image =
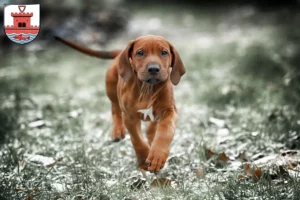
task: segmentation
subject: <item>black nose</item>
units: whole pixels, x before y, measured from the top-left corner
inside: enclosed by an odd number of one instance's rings
[[[149,74],[153,75],[158,74],[159,70],[160,72],[160,67],[158,65],[154,64],[149,64],[151,65],[148,65],[147,69],[149,73]]]

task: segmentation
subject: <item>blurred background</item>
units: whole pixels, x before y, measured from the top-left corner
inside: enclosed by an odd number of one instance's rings
[[[222,32],[225,34],[230,31],[239,30],[256,25],[256,27],[267,25],[271,25],[279,29],[284,32],[292,32],[292,30],[286,30],[286,26],[297,20],[299,7],[299,0],[246,0],[210,1],[206,0],[196,1],[190,0],[182,2],[178,0],[170,1],[166,0],[158,1],[118,0],[109,0],[95,1],[97,0],[77,1],[67,0],[63,1],[31,0],[32,1],[12,0],[1,0],[1,26],[3,23],[3,6],[5,3],[16,4],[20,3],[41,4],[41,29],[35,44],[23,48],[34,49],[42,49],[44,43],[53,45],[53,35],[58,35],[83,44],[91,46],[102,47],[114,39],[121,37],[134,37],[147,34],[161,34],[167,37],[176,35],[189,34],[193,35],[198,34],[216,34]],[[22,46],[14,45],[4,35],[4,30],[0,29],[1,40],[1,44],[14,49],[22,48]],[[1,48],[1,51],[7,52],[8,49]]]
[[[0,0],[0,25],[3,26],[3,3],[17,4],[36,3],[41,5],[41,27],[38,37],[32,42],[25,45],[19,45],[12,42],[5,36],[4,30],[0,29],[0,169],[0,194],[10,196],[24,198],[28,194],[46,197],[83,194],[99,197],[99,192],[115,199],[147,195],[147,191],[133,193],[128,184],[135,184],[131,177],[139,177],[137,170],[132,171],[135,161],[134,154],[128,137],[120,143],[108,143],[112,120],[110,118],[110,105],[105,93],[104,79],[107,68],[111,61],[92,58],[77,52],[55,41],[52,36],[56,35],[91,48],[104,50],[123,49],[129,41],[142,35],[153,34],[161,35],[174,45],[180,55],[187,70],[180,83],[175,88],[176,102],[180,118],[174,141],[172,144],[170,161],[163,176],[170,177],[185,187],[181,187],[169,193],[173,197],[168,199],[206,199],[213,199],[214,195],[221,193],[228,199],[248,199],[252,197],[291,199],[298,199],[300,194],[299,179],[290,179],[282,176],[278,182],[268,179],[258,182],[235,182],[237,174],[243,170],[242,164],[217,170],[204,155],[207,148],[233,156],[241,152],[246,152],[248,161],[253,161],[287,150],[300,150],[300,0],[176,0],[172,1],[162,0],[81,0],[36,0],[26,1]],[[49,174],[48,169],[31,161],[31,155],[41,155],[47,158],[64,158],[62,163]],[[201,183],[195,176],[192,165],[204,170],[206,178]],[[220,183],[214,178],[218,175],[226,177],[229,181]],[[27,164],[24,170],[19,162],[24,160]],[[24,191],[16,191],[15,187],[25,187]],[[31,190],[38,183],[41,190]],[[289,186],[290,190],[282,191]],[[15,172],[22,168],[22,172]]]

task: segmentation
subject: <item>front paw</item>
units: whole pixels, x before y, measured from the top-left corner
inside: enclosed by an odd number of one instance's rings
[[[146,160],[146,163],[148,166],[147,170],[151,172],[156,172],[156,173],[160,171],[164,166],[168,157],[169,153],[169,148],[165,148],[152,146],[150,150],[149,154]]]

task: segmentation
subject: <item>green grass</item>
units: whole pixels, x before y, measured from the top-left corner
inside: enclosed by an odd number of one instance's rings
[[[35,199],[272,199],[300,199],[300,183],[299,174],[294,178],[287,176],[280,176],[274,179],[264,175],[260,180],[238,180],[237,176],[244,172],[241,166],[216,164],[214,160],[207,160],[205,153],[207,148],[233,157],[240,152],[246,151],[251,161],[255,160],[257,156],[263,157],[289,149],[300,149],[300,125],[299,121],[300,97],[299,45],[300,39],[299,29],[294,28],[300,22],[295,19],[289,23],[280,23],[280,18],[286,12],[260,13],[256,11],[251,15],[245,15],[239,10],[223,10],[217,13],[207,10],[201,12],[192,9],[171,7],[172,12],[163,15],[162,9],[136,10],[132,19],[137,25],[142,22],[146,24],[153,15],[162,20],[160,26],[149,33],[162,34],[178,49],[187,69],[187,73],[179,85],[175,87],[176,102],[180,117],[167,166],[159,175],[147,174],[145,178],[137,167],[134,153],[129,138],[117,143],[110,142],[109,137],[111,126],[110,105],[105,93],[104,80],[106,69],[110,62],[87,57],[64,47],[58,48],[51,48],[36,54],[28,53],[15,60],[15,54],[9,54],[1,62],[0,77],[0,195],[1,199],[24,199],[31,196]],[[151,188],[152,179],[156,178],[167,177],[173,180],[177,186],[173,188]],[[32,155],[40,155],[63,160],[50,167],[31,161]],[[141,28],[135,33],[124,33],[124,37],[115,40],[107,48],[125,46],[128,39],[145,32]],[[224,120],[229,133],[222,136],[217,126],[208,121],[212,117]],[[38,127],[30,127],[31,122],[43,120],[45,124]],[[203,178],[198,178],[195,172],[198,168],[206,172]],[[264,19],[257,24],[257,19]],[[186,26],[187,21],[192,24]],[[177,15],[180,10],[183,14]]]

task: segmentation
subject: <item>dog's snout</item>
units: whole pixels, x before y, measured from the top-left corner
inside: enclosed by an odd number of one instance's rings
[[[155,64],[151,64],[147,66],[148,73],[152,75],[159,74],[157,73],[161,70],[160,69],[159,65]]]

